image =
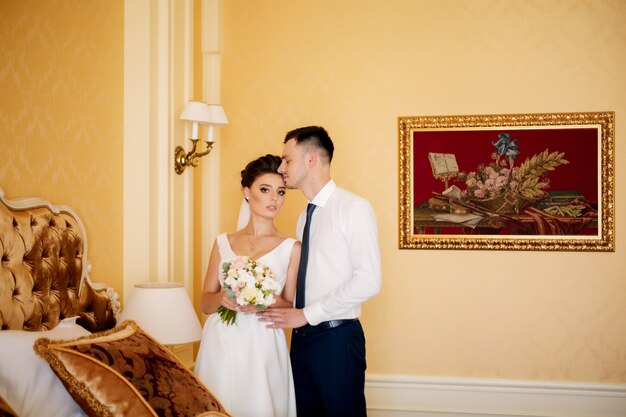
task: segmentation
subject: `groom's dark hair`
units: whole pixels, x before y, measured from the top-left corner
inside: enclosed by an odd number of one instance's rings
[[[241,172],[241,183],[242,187],[250,187],[256,178],[267,173],[277,174],[278,169],[282,162],[282,159],[278,155],[267,154],[248,163],[245,168]]]
[[[307,145],[322,151],[322,156],[327,156],[329,164],[332,160],[334,151],[334,145],[328,133],[323,127],[317,126],[308,126],[292,130],[287,133],[285,137],[284,143],[286,143],[293,138],[297,144]]]

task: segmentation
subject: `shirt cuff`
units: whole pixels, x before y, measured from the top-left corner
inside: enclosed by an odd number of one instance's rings
[[[324,312],[320,303],[316,303],[311,305],[304,307],[303,311],[306,319],[309,324],[315,326],[324,321]]]

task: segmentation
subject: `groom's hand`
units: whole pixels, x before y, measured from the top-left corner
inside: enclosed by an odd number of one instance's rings
[[[302,309],[290,308],[269,308],[264,311],[256,313],[259,317],[259,321],[267,323],[267,328],[298,328],[307,324],[307,320]]]

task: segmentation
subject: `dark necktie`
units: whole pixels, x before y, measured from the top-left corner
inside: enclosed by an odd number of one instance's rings
[[[312,215],[316,207],[316,205],[309,203],[307,207],[307,215],[303,233],[301,253],[297,278],[296,300],[295,307],[298,308],[303,308],[305,304],[305,286],[307,267],[308,260],[309,242],[310,227]]]

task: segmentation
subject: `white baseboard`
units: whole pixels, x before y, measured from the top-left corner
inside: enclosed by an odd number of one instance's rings
[[[369,417],[564,417],[626,417],[626,384],[562,383],[542,381],[522,381],[487,379],[424,377],[367,374],[366,378],[365,389]]]

